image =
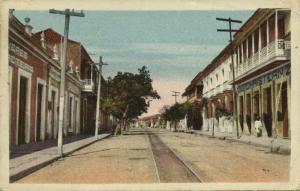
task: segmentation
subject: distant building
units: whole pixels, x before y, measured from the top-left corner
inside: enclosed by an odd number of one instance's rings
[[[202,72],[199,72],[194,78],[191,82],[186,88],[182,96],[186,96],[187,97],[187,101],[191,103],[199,103],[202,101],[203,95],[203,84],[202,79],[203,81],[203,76]],[[199,108],[195,110],[192,110],[194,111],[188,113],[186,117],[182,120],[185,127],[185,128],[189,129],[198,130],[202,130],[203,125],[203,121],[202,110],[203,109]]]
[[[136,126],[142,127],[159,128],[160,128],[161,117],[160,114],[156,114],[154,115],[145,117],[137,119],[136,122],[137,125]]]

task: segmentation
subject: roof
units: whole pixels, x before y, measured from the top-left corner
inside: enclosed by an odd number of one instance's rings
[[[42,47],[41,44],[39,36],[35,36],[33,33],[32,36],[27,35],[26,31],[25,30],[25,25],[20,21],[12,14],[9,20],[9,28],[11,28],[15,29],[17,33],[18,33],[27,40],[29,41],[36,47],[41,51],[49,57],[47,58],[52,58],[53,54],[53,51],[47,47],[45,48]]]
[[[227,45],[223,49],[204,69],[197,74],[191,82],[186,88],[184,93],[182,95],[184,96],[188,94],[188,90],[189,92],[196,84],[222,63],[222,61],[230,56],[230,53],[236,42],[238,40],[245,35],[245,31],[247,30],[258,22],[258,18],[262,17],[270,11],[273,9],[257,9],[252,15],[242,26],[240,29],[240,31],[234,34],[234,38],[232,42]]]

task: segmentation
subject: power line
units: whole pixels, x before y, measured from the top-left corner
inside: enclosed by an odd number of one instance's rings
[[[64,117],[65,107],[64,109],[65,91],[65,69],[67,62],[67,45],[69,30],[70,16],[84,17],[84,13],[82,11],[78,13],[73,10],[75,9],[69,10],[71,9],[67,9],[63,11],[52,9],[50,9],[48,13],[65,15],[64,37],[63,48],[62,60],[61,67],[61,72],[60,91],[59,114],[58,138],[58,153],[61,158],[63,155],[63,135]]]
[[[233,98],[233,103],[234,109],[233,107],[234,126],[236,127],[237,131],[237,138],[239,138],[238,118],[237,115],[237,96],[235,84],[235,76],[234,59],[233,57],[234,51],[232,47],[231,54],[231,60],[232,78],[233,78],[232,80]],[[230,38],[230,43],[232,43],[232,32],[237,32],[241,30],[236,30],[232,29],[232,23],[242,23],[242,21],[238,20],[234,20],[229,17],[228,19],[226,18],[215,18],[217,19],[215,20],[222,21],[228,22],[229,26],[229,29],[217,29],[217,32],[229,32]]]
[[[175,100],[175,103],[177,103],[177,95],[178,97],[180,92],[174,91],[170,91],[174,93],[172,96],[174,96]]]

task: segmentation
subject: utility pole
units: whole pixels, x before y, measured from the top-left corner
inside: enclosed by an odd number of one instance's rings
[[[232,76],[233,80],[232,80],[233,98],[233,106],[234,106],[233,110],[234,123],[235,128],[236,126],[237,133],[237,137],[239,140],[239,131],[238,124],[237,107],[237,96],[235,84],[235,75],[234,60],[233,56],[234,52],[233,47],[230,48],[232,48],[231,53],[231,62]],[[241,30],[236,30],[232,29],[231,23],[242,23],[242,21],[238,20],[234,20],[229,17],[228,19],[226,18],[216,18],[216,20],[221,21],[229,22],[228,23],[229,25],[229,29],[217,29],[218,32],[229,32],[230,36],[230,43],[232,43],[232,32],[237,32]]]
[[[67,9],[64,11],[57,10],[53,9],[50,9],[48,13],[65,15],[65,20],[64,35],[63,50],[61,66],[61,73],[60,92],[59,111],[59,118],[58,137],[58,153],[61,158],[63,155],[63,136],[64,116],[64,106],[65,80],[65,69],[67,62],[67,45],[69,29],[70,16],[84,17],[84,13],[82,11],[79,13],[74,11],[74,9],[70,11],[71,10]]]
[[[175,100],[175,103],[177,103],[177,97],[180,92],[175,91],[171,91],[175,94],[171,95],[174,96]]]
[[[98,137],[98,131],[100,127],[100,111],[101,95],[100,97],[101,90],[102,68],[103,65],[109,65],[105,63],[103,63],[102,58],[102,56],[100,56],[99,59],[99,63],[95,63],[98,69],[98,86],[97,97],[96,114],[95,131],[95,137],[97,141]]]

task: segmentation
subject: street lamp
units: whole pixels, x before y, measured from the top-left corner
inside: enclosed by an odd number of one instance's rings
[[[99,59],[99,63],[95,63],[96,68],[97,66],[98,72],[98,86],[97,97],[96,114],[95,131],[95,137],[97,141],[98,137],[98,131],[100,127],[100,102],[101,104],[100,100],[101,96],[100,95],[101,91],[101,87],[102,71],[102,66],[105,65],[109,65],[105,63],[103,63],[102,58],[102,56],[100,56]]]

